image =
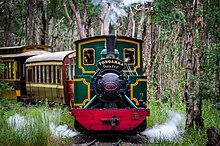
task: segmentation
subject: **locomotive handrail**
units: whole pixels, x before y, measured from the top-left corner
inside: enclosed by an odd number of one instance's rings
[[[134,76],[134,74],[135,73],[131,72],[131,66],[130,68],[131,65],[126,64],[126,66],[129,72],[130,76]],[[137,70],[136,72],[135,70],[136,76],[138,76]]]
[[[126,94],[125,97],[125,98],[127,101],[128,102],[132,105],[133,108],[137,108],[137,107],[127,96]]]
[[[84,106],[84,110],[85,108],[89,108],[89,107],[93,102],[94,101],[96,100],[97,96],[96,95]]]

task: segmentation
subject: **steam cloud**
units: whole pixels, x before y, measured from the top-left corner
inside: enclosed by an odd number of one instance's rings
[[[34,119],[29,119],[25,117],[18,114],[16,114],[14,115],[9,117],[7,120],[8,125],[18,134],[25,137],[26,136],[30,134],[31,134],[31,130],[34,125]],[[60,125],[58,126],[53,123],[54,122],[49,122],[49,128],[51,132],[52,135],[63,138],[70,138],[75,136],[79,134],[78,132],[73,131],[69,129],[67,125]],[[52,119],[50,115],[49,117],[46,118]],[[44,118],[46,117],[44,116],[43,116]],[[44,122],[46,122],[45,120]]]
[[[53,135],[63,138],[70,138],[75,136],[79,134],[78,132],[73,131],[67,128],[69,127],[65,124],[66,125],[61,125],[57,126],[53,123],[51,122],[49,125],[50,129],[52,133],[52,135]]]
[[[103,6],[108,5],[110,9],[109,15],[108,15],[106,19],[108,19],[108,20],[111,24],[112,25],[117,25],[117,21],[119,17],[126,16],[127,16],[127,10],[131,5],[136,3],[137,4],[143,4],[149,2],[153,2],[153,0],[92,0],[93,5],[97,6],[100,5],[98,6]]]
[[[169,111],[168,114],[170,118],[168,121],[161,125],[156,125],[151,129],[147,129],[141,133],[146,136],[151,141],[149,142],[154,142],[154,140],[159,140],[172,141],[176,141],[181,139],[180,133],[181,135],[184,131],[185,120],[183,116],[179,113],[171,111]]]

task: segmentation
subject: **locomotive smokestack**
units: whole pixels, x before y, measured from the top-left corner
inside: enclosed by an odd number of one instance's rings
[[[106,41],[106,46],[107,54],[112,53],[114,53],[116,44],[116,40],[115,36],[110,36],[112,37],[108,37]]]

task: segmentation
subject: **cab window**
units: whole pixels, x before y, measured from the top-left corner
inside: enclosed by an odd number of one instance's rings
[[[133,48],[125,48],[124,51],[124,62],[129,65],[134,65],[135,63],[135,49]]]
[[[83,52],[84,57],[84,61],[83,64],[86,65],[93,65],[94,63],[95,58],[94,60],[95,57],[94,53],[95,53],[94,49],[84,49]]]

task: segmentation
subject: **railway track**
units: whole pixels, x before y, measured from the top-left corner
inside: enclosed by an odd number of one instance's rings
[[[70,146],[139,146],[146,145],[146,138],[140,135],[129,136],[117,137],[113,136],[105,137],[98,137],[91,135],[81,135],[81,134],[74,138],[74,143]]]

